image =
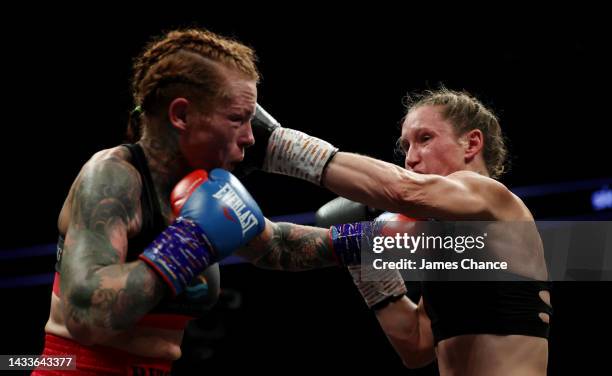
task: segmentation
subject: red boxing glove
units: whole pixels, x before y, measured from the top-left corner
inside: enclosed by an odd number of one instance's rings
[[[171,208],[174,215],[178,217],[181,210],[186,201],[198,186],[208,179],[208,174],[203,170],[196,170],[185,177],[178,183],[172,191],[170,196]]]

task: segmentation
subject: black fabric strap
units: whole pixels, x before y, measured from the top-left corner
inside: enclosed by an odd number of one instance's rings
[[[132,164],[139,172],[143,181],[142,187],[141,198],[143,225],[140,233],[145,237],[149,234],[157,234],[165,228],[165,223],[161,211],[155,188],[148,164],[143,150],[141,146],[137,144],[123,144],[130,152],[132,156]]]

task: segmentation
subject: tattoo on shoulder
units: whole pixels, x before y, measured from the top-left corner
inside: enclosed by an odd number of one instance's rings
[[[130,323],[132,318],[147,311],[163,294],[152,272],[142,265],[136,264],[123,264],[127,251],[127,237],[128,227],[140,220],[140,196],[141,184],[139,174],[129,163],[117,158],[108,158],[85,166],[74,187],[71,205],[71,219],[66,238],[61,266],[61,288],[68,300],[68,318],[77,322],[86,320],[99,327],[119,329]],[[129,305],[126,297],[131,297],[133,304]],[[143,299],[148,304],[135,304]]]
[[[125,161],[110,159],[100,163],[99,165],[86,167],[87,171],[84,172],[75,188],[73,199],[73,215],[72,222],[80,227],[87,228],[96,232],[104,233],[108,226],[117,220],[122,220],[126,226],[133,221],[138,212],[141,184],[137,171]]]

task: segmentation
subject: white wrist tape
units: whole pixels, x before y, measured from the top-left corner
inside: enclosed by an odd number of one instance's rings
[[[389,298],[400,297],[408,293],[404,281],[398,270],[377,270],[370,266],[352,265],[347,267],[352,277],[354,282],[369,308],[371,308]]]
[[[263,170],[267,172],[283,174],[309,181],[320,186],[323,172],[328,162],[338,150],[337,148],[325,141],[296,130],[280,127],[274,131],[270,137],[264,162]]]

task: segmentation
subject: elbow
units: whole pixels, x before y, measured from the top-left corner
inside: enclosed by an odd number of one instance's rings
[[[66,326],[70,334],[71,338],[82,345],[89,346],[106,343],[116,335],[117,333],[113,331],[98,327],[91,323],[79,322],[73,319],[68,319],[66,322]]]
[[[70,335],[72,339],[81,344],[87,346],[91,346],[102,342],[101,339],[94,335],[94,329],[89,325],[81,322],[77,322],[72,319],[66,320],[66,326]]]
[[[96,322],[104,319],[98,308],[94,307],[85,308],[84,306],[77,304],[79,300],[79,294],[74,293],[66,296],[66,300],[64,303],[64,314],[66,327],[72,338],[73,339],[83,345],[89,346],[102,343],[109,339],[113,335],[112,331],[98,326]]]

